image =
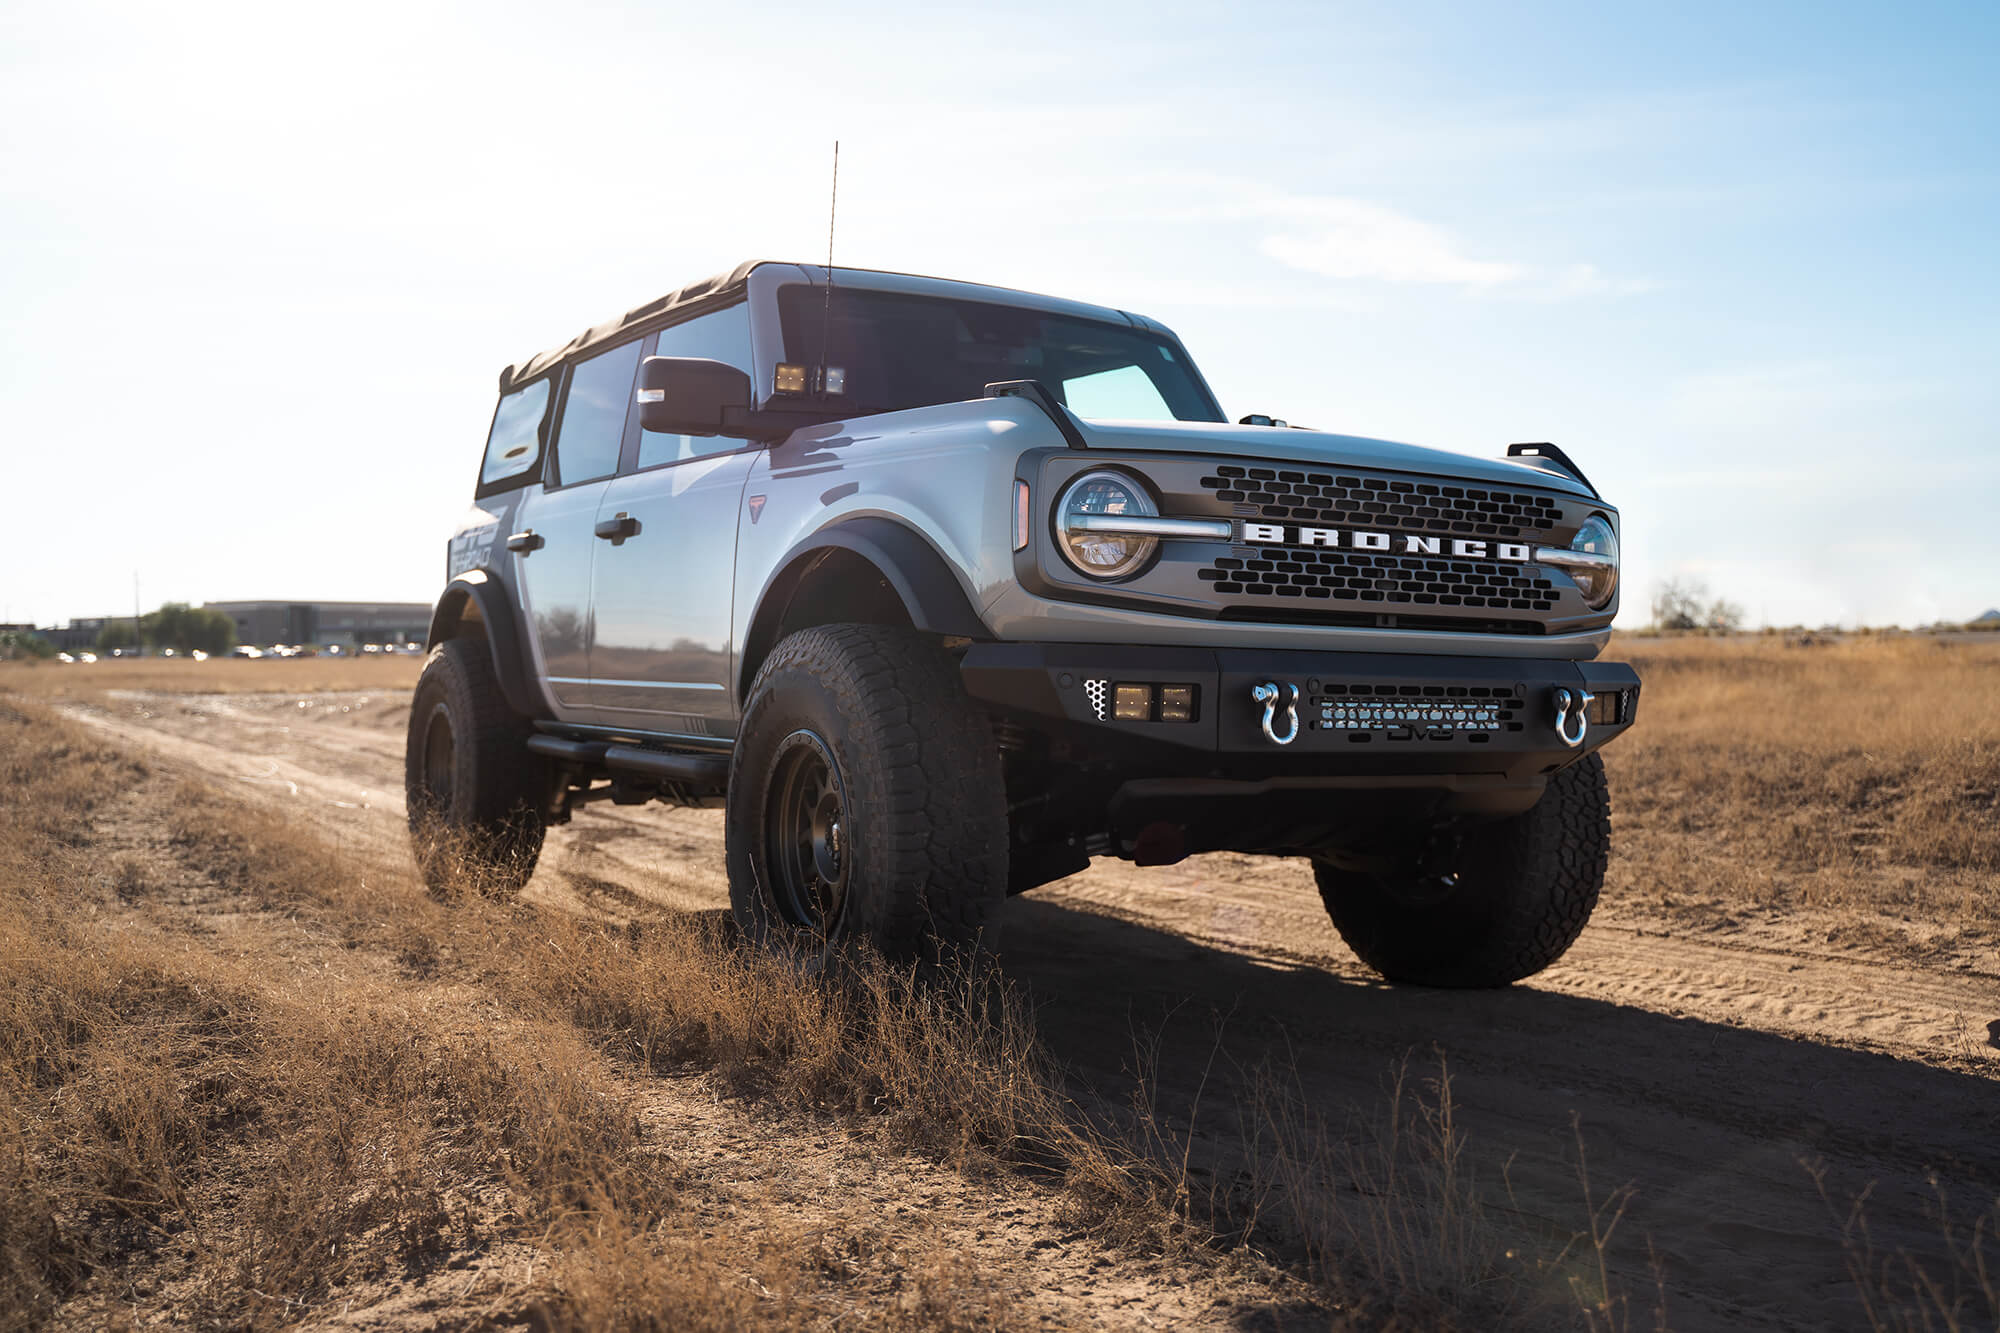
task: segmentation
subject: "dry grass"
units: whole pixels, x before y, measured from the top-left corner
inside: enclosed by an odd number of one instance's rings
[[[412,878],[356,864],[298,825],[198,785],[176,786],[37,709],[0,697],[0,1108],[0,1324],[84,1319],[108,1293],[184,1320],[258,1326],[306,1322],[389,1282],[420,1284],[514,1248],[533,1279],[467,1288],[464,1317],[689,1329],[760,1325],[1009,1328],[1028,1320],[943,1240],[888,1256],[859,1231],[836,1242],[776,1215],[748,1230],[715,1225],[699,1181],[633,1113],[649,1075],[701,1075],[759,1113],[836,1125],[885,1151],[915,1151],[974,1176],[1023,1172],[1059,1187],[1069,1223],[1125,1250],[1197,1256],[1215,1233],[1293,1263],[1344,1324],[1443,1327],[1627,1326],[1633,1311],[1602,1265],[1623,1196],[1582,1194],[1589,1225],[1572,1238],[1520,1234],[1455,1124],[1447,1071],[1427,1081],[1398,1072],[1378,1115],[1335,1124],[1274,1071],[1258,1077],[1236,1138],[1247,1158],[1203,1199],[1190,1194],[1189,1149],[1149,1108],[1079,1107],[1005,984],[972,971],[920,988],[887,968],[859,966],[837,986],[803,977],[735,947],[723,921],[689,916],[622,929],[471,895],[452,907],[427,900]],[[1961,942],[1995,936],[2000,652],[1913,641],[1791,648],[1780,643],[1647,640],[1617,646],[1647,678],[1641,728],[1607,753],[1616,772],[1622,902],[1693,915],[1800,904],[1936,919]],[[414,663],[367,661],[12,667],[0,686],[51,695],[93,670],[97,688],[244,689],[393,688]],[[1990,1298],[1991,1221],[1957,1229],[1959,1266],[1936,1273],[1871,1254],[1850,1227],[1857,1286],[1880,1303],[1882,1326]],[[151,784],[174,864],[107,850],[93,828]],[[247,936],[193,932],[179,903],[205,896]],[[286,955],[301,928],[338,942],[352,966]],[[895,1266],[898,1299],[863,1301],[884,1264]]]
[[[1824,1164],[1816,1161],[1806,1164],[1839,1228],[1846,1266],[1868,1328],[1877,1333],[1963,1333],[2000,1328],[2000,1197],[1987,1206],[1978,1193],[1970,1210],[1955,1206],[1948,1189],[1934,1174],[1932,1210],[1939,1242],[1933,1252],[1919,1257],[1902,1248],[1884,1250],[1871,1234],[1866,1211],[1867,1193],[1837,1204],[1828,1183]]]
[[[607,983],[640,978],[633,941],[503,908],[444,910],[397,884],[371,883],[274,819],[220,803],[197,787],[175,793],[171,846],[199,875],[176,890],[207,895],[232,918],[269,907],[271,923],[317,916],[355,956],[392,945],[403,962],[495,956],[502,967],[473,966],[496,990],[477,1000],[414,989],[392,971],[288,967],[262,937],[219,948],[168,930],[159,868],[101,856],[89,833],[92,813],[147,776],[144,769],[45,718],[0,703],[0,778],[15,836],[0,844],[0,1262],[0,1327],[38,1326],[71,1301],[70,1320],[113,1291],[186,1321],[268,1327],[313,1319],[382,1284],[440,1275],[507,1243],[527,1247],[537,1282],[482,1294],[496,1315],[551,1324],[694,1328],[822,1324],[843,1304],[817,1233],[780,1216],[760,1219],[757,1238],[711,1234],[671,1152],[641,1131],[631,1081],[605,1048],[727,1060],[706,1025],[652,1018],[658,1049],[633,1045],[602,997],[559,979],[543,990],[518,980],[553,957],[601,958]],[[1009,1328],[1019,1322],[1004,1301],[942,1252],[892,1258],[911,1296],[869,1318],[872,1327]],[[931,1035],[932,1048],[968,1069],[941,1029],[962,1017],[924,1017],[891,987],[875,1001]],[[784,1058],[769,1036],[745,1031],[731,1048],[744,1071]],[[800,1095],[835,1096],[843,1060],[790,1082]],[[563,1011],[581,1004],[599,1025],[581,1028]],[[919,1053],[900,1077],[925,1081]]]
[[[183,658],[106,658],[91,664],[28,660],[0,663],[0,690],[34,697],[67,700],[97,699],[109,691],[137,690],[197,694],[205,693],[312,692],[360,690],[412,690],[424,662],[420,656],[366,655],[353,657],[271,658],[253,660],[228,658],[200,662]]]
[[[91,829],[127,789],[166,781],[26,704],[0,703],[0,790],[20,836],[0,856],[0,1203],[0,1307],[31,1326],[64,1309],[67,1323],[113,1288],[189,1320],[266,1327],[310,1320],[397,1283],[419,1283],[514,1245],[535,1281],[477,1294],[490,1314],[559,1324],[664,1327],[821,1326],[860,1312],[863,1327],[1009,1329],[1026,1318],[945,1239],[877,1253],[865,1229],[835,1241],[783,1216],[759,1216],[749,1234],[716,1227],[674,1153],[639,1129],[632,1103],[647,1074],[701,1074],[745,1104],[855,1133],[878,1151],[914,1151],[976,1178],[1021,1171],[1056,1188],[1063,1222],[1117,1251],[1203,1262],[1219,1222],[1255,1248],[1294,1256],[1343,1324],[1425,1313],[1424,1326],[1539,1326],[1580,1314],[1521,1284],[1502,1228],[1480,1210],[1445,1084],[1397,1103],[1384,1125],[1336,1138],[1271,1103],[1261,1109],[1264,1162],[1229,1196],[1189,1197],[1186,1157],[1147,1132],[1151,1111],[1079,1106],[1034,1036],[1030,1013],[997,977],[970,970],[920,986],[883,966],[855,966],[839,985],[811,980],[734,945],[724,924],[700,916],[623,929],[480,897],[438,905],[413,880],[359,867],[285,820],[196,785],[171,786],[159,816],[179,870],[98,847]],[[168,902],[178,896],[252,931],[257,920],[289,935],[194,939]],[[370,968],[287,955],[301,927]],[[895,1268],[892,1302],[856,1306],[885,1263]]]
[[[1819,908],[1853,912],[1856,932],[1922,949],[1980,947],[2000,940],[2000,714],[2000,644],[1966,643],[1918,636],[1858,638],[1801,645],[1770,635],[1762,638],[1636,638],[1615,642],[1611,655],[1633,662],[1645,681],[1638,727],[1605,752],[1613,783],[1617,846],[1611,893],[1617,902],[1644,904],[1712,922],[1746,909]]]

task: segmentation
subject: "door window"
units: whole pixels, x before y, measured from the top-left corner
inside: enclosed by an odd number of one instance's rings
[[[627,415],[632,403],[641,343],[635,340],[577,364],[572,370],[559,425],[555,453],[557,484],[565,486],[609,476],[617,470]]]
[[[540,466],[550,392],[550,380],[543,378],[501,397],[491,428],[480,478],[479,495],[519,485]]]
[[[673,357],[698,357],[724,362],[750,374],[752,370],[750,329],[747,304],[739,304],[666,328],[659,333],[655,355]],[[730,437],[663,434],[641,431],[636,468],[641,469],[702,456],[745,449],[749,441]]]

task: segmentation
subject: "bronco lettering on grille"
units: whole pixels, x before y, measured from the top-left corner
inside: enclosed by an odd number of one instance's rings
[[[1248,543],[1310,547],[1326,547],[1381,552],[1399,551],[1409,554],[1531,563],[1533,548],[1528,544],[1485,540],[1312,527],[1288,527],[1284,525],[1244,523],[1243,540]]]

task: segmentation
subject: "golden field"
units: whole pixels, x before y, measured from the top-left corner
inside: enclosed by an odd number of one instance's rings
[[[2000,943],[2000,643],[1896,634],[1798,644],[1782,637],[1619,638],[1608,655],[1634,663],[1644,681],[1638,726],[1605,754],[1612,781],[1615,853],[1612,892],[1694,925],[1717,922],[1739,912],[1833,909],[1850,917],[1834,927],[1915,952],[1987,952]]]
[[[1777,1326],[1976,1329],[2000,1322],[2000,1183],[1976,1117],[2000,1103],[2000,1067],[1969,1037],[1961,1051],[1835,1019],[1894,1006],[1899,977],[1982,995],[2000,928],[2000,645],[1907,637],[1794,645],[1778,638],[1620,638],[1607,656],[1635,662],[1645,682],[1638,727],[1609,750],[1616,842],[1603,908],[1564,976],[1491,997],[1380,988],[1328,953],[1311,968],[1078,914],[1059,897],[995,974],[918,988],[879,968],[827,985],[741,951],[714,907],[663,911],[603,851],[652,839],[637,864],[698,904],[717,902],[710,812],[650,813],[633,825],[577,820],[521,901],[436,903],[415,882],[396,808],[369,804],[399,781],[400,702],[421,664],[408,658],[0,666],[0,1329],[92,1325],[930,1329],[1117,1327],[1629,1328],[1730,1326],[1742,1311],[1705,1270],[1731,1254]],[[1075,979],[1041,960],[1081,938],[1080,974],[1108,974],[1113,996],[1165,988],[1278,1013],[1270,1041],[1239,1018],[1192,1042],[1178,1074],[1167,1021],[1063,999]],[[1739,955],[1815,978],[1775,1019],[1735,993],[1704,999],[1702,970]],[[1797,1232],[1722,1233],[1709,1251],[1668,1230],[1762,1190]],[[1584,973],[1652,950],[1672,996],[1591,993]],[[1694,1127],[1644,1174],[1612,1149],[1677,1133],[1653,1105],[1707,1084],[1674,1114]],[[1516,1135],[1525,1118],[1556,1145],[1557,1190],[1535,1196]],[[1679,1209],[1652,1212],[1705,1156],[1732,1164]],[[1480,1051],[1497,1045],[1527,1098],[1500,1101]],[[1798,1141],[1790,1098],[1837,1123]],[[1614,1090],[1579,1110],[1562,1096],[1596,1077]],[[1933,1228],[1918,1203],[1927,1173],[1944,1200]],[[1765,1178],[1739,1158],[1753,1140],[1779,1167]],[[1312,1062],[1367,1071],[1332,1083]],[[1758,1250],[1783,1239],[1784,1274]]]

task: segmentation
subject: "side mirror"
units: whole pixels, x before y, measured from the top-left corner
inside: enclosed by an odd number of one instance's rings
[[[738,368],[712,359],[652,356],[641,362],[636,395],[642,429],[653,433],[713,436],[737,431],[727,417],[748,411],[752,404],[752,388],[749,376]]]

